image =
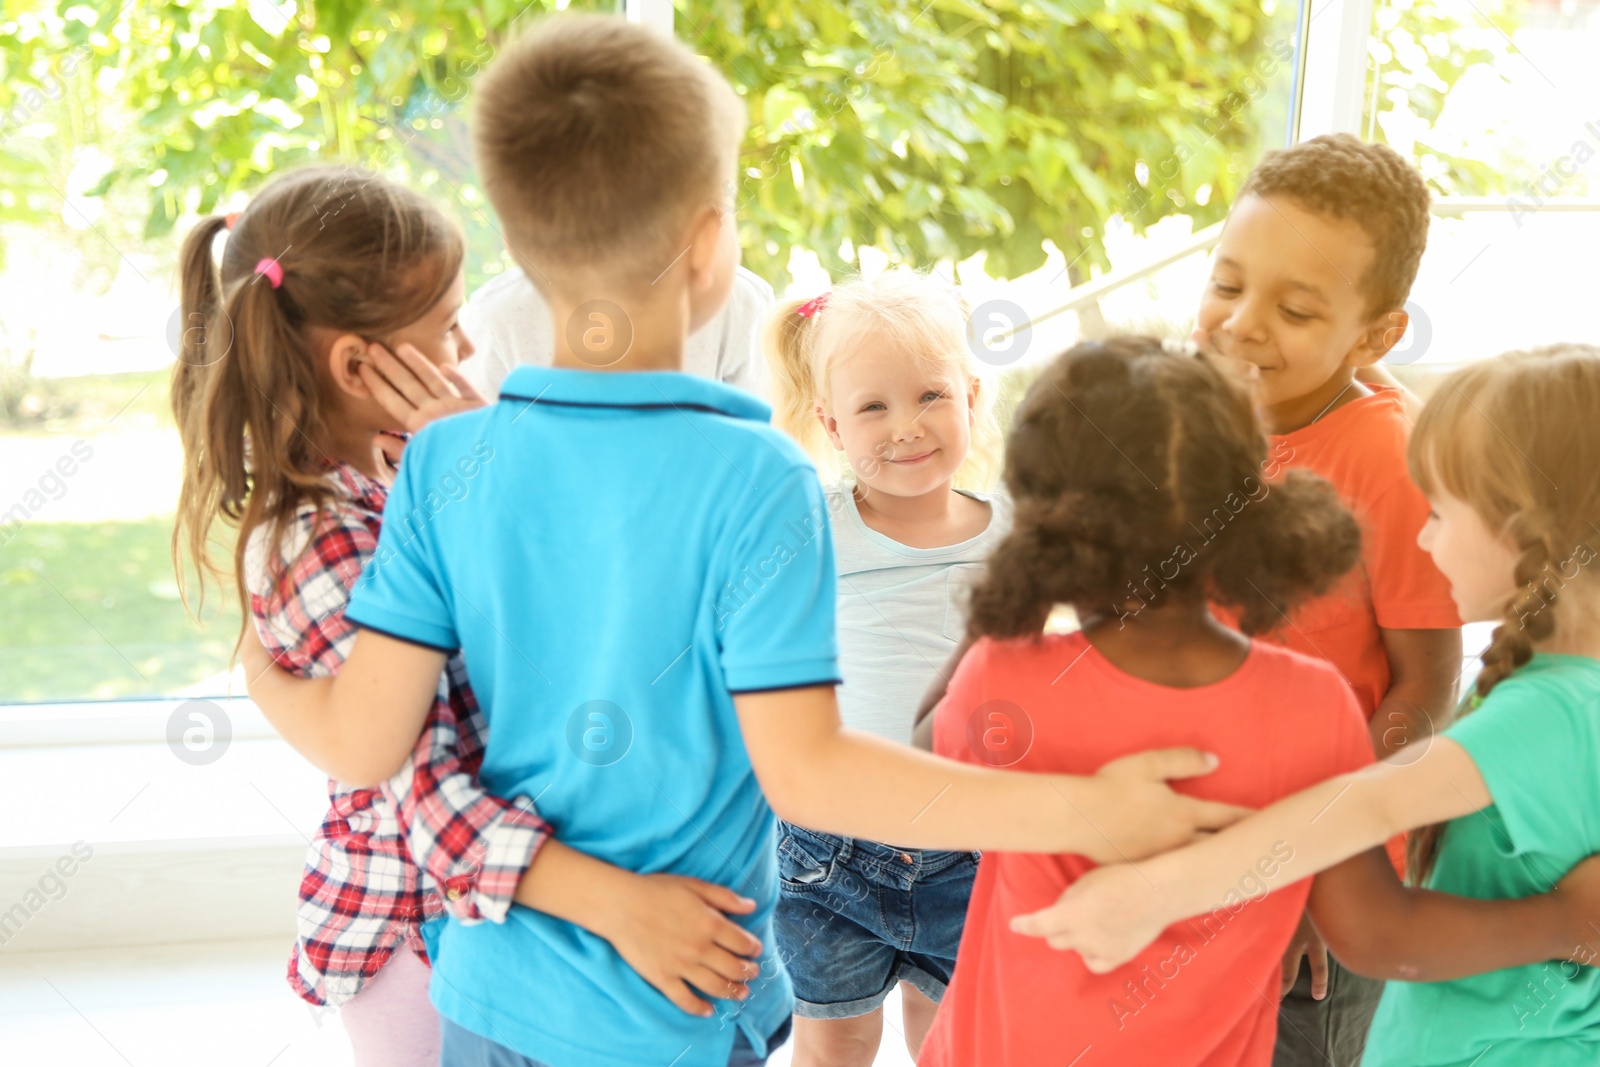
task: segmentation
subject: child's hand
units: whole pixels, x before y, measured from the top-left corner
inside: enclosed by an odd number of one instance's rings
[[[1173,792],[1166,781],[1209,774],[1217,765],[1216,757],[1193,749],[1168,749],[1139,753],[1113,760],[1101,767],[1094,777],[1103,786],[1097,803],[1082,813],[1104,843],[1104,847],[1084,850],[1084,854],[1100,863],[1131,862],[1187,844],[1203,833],[1224,828],[1249,813],[1247,809],[1224,803],[1200,800]]]
[[[487,406],[487,402],[455,367],[434,365],[412,345],[401,343],[393,354],[381,344],[372,343],[367,346],[366,356],[357,366],[358,375],[382,407],[397,423],[396,428],[414,433],[431,422],[448,415]]]
[[[1584,962],[1600,962],[1600,853],[1580,862],[1556,884],[1555,893],[1569,921],[1574,952],[1571,958]]]
[[[1090,870],[1066,890],[1054,905],[1030,914],[1013,917],[1010,929],[1020,934],[1044,938],[1053,949],[1078,951],[1090,972],[1103,975],[1129,961],[1153,941],[1175,919],[1166,913],[1160,891],[1131,864],[1115,864]]]
[[[1260,379],[1260,368],[1254,363],[1225,354],[1214,342],[1209,332],[1197,326],[1192,332],[1190,338],[1199,348],[1203,358],[1226,373],[1240,380],[1253,392]]]
[[[742,1000],[748,996],[747,981],[760,973],[760,965],[751,958],[760,955],[762,942],[723,914],[749,914],[756,903],[724,887],[686,876],[654,874],[635,876],[600,933],[641,976],[684,1012],[705,1018],[713,1014],[713,1005],[695,994],[696,990],[717,998]]]
[[[1308,910],[1303,912],[1299,924],[1283,957],[1280,997],[1287,995],[1297,980],[1302,957],[1308,959],[1311,971],[1313,999],[1319,1001],[1326,997],[1329,971],[1327,948],[1312,922]]]

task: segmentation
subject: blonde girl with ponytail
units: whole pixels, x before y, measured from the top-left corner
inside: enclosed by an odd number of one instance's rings
[[[374,174],[341,166],[312,166],[274,178],[240,214],[201,219],[184,241],[181,266],[184,343],[172,377],[172,405],[184,450],[184,471],[173,544],[175,564],[190,556],[204,580],[233,578],[246,614],[241,641],[298,678],[326,677],[341,670],[357,631],[344,615],[355,582],[374,558],[388,492],[402,454],[402,431],[484,403],[456,368],[474,352],[457,318],[464,297],[464,243],[458,228],[428,200]],[[381,789],[348,787],[329,774],[330,810],[308,853],[287,980],[310,1004],[339,1008],[359,1067],[432,1067],[440,1057],[440,1022],[428,996],[429,964],[421,925],[447,912],[464,923],[504,922],[514,901],[575,923],[611,941],[625,961],[685,1012],[706,1016],[712,1009],[687,983],[722,996],[744,991],[759,943],[725,915],[755,908],[730,890],[691,878],[626,872],[554,842],[528,797],[493,797],[477,782],[488,728],[458,654],[450,659],[412,759]],[[443,495],[460,491],[495,455],[477,447],[438,486]],[[212,538],[230,540],[227,567],[212,559]],[[226,233],[219,265],[212,247]],[[262,699],[269,716],[283,708]]]
[[[844,725],[910,744],[918,701],[964,635],[967,591],[1010,526],[1011,503],[991,486],[999,472],[1002,437],[995,415],[995,391],[968,346],[969,308],[957,290],[921,273],[898,271],[846,282],[824,295],[779,305],[766,331],[765,348],[773,376],[774,424],[799,441],[823,477],[838,569],[839,707]],[[977,861],[977,854],[911,849],[780,824],[781,893],[776,916],[777,945],[797,988],[794,1067],[871,1065],[881,1040],[884,998],[898,985],[903,997],[903,1035],[915,1058],[952,970]]]
[[[1447,578],[1464,621],[1497,623],[1473,687],[1451,724],[1413,751],[1298,793],[1200,843],[1139,863],[1098,869],[1049,908],[1017,920],[1013,927],[1080,953],[1090,969],[1104,973],[1122,964],[1171,922],[1216,908],[1258,856],[1278,845],[1294,855],[1264,882],[1267,891],[1316,874],[1309,911],[1330,949],[1351,970],[1389,980],[1366,1046],[1364,1066],[1578,1067],[1595,1063],[1600,1053],[1600,864],[1600,847],[1600,346],[1567,344],[1505,354],[1458,371],[1439,385],[1416,423],[1408,451],[1412,475],[1432,506],[1418,539]],[[1376,848],[1396,832],[1421,829],[1410,841],[1412,887],[1402,887]]]

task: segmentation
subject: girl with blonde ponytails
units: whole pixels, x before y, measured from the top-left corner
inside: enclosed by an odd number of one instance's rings
[[[920,698],[965,633],[966,593],[991,549],[1010,528],[1010,501],[989,488],[999,465],[1001,441],[991,385],[980,376],[967,340],[969,311],[959,292],[926,275],[903,271],[849,281],[823,296],[778,307],[767,333],[766,347],[773,374],[774,423],[801,443],[821,470],[837,554],[840,717],[846,726],[909,744]],[[780,897],[776,918],[778,947],[796,987],[794,1067],[869,1067],[882,1035],[884,1000],[897,985],[902,994],[904,1038],[915,1057],[950,977],[977,863],[976,853],[923,850],[832,835],[782,823],[779,849]]]

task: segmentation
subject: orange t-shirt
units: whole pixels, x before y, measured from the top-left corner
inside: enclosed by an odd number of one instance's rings
[[[1294,853],[1285,843],[1261,860],[1214,912],[1174,924],[1128,964],[1106,975],[1091,975],[1078,956],[1009,930],[1011,918],[1046,907],[1094,863],[1080,856],[985,851],[979,866],[953,975],[918,1063],[923,1067],[1011,1067],[1036,1064],[1267,1067],[1273,1056],[1281,959],[1307,901],[1309,878],[1248,903],[1243,900]],[[1231,676],[1210,685],[1179,690],[1134,678],[1113,667],[1079,632],[1029,641],[980,640],[964,657],[937,712],[934,749],[944,756],[1031,772],[1090,774],[1114,758],[1153,748],[1192,745],[1220,755],[1217,771],[1173,786],[1187,794],[1256,808],[1374,760],[1365,726],[1350,689],[1326,663],[1255,641],[1242,665]]]
[[[1381,629],[1447,629],[1462,626],[1447,581],[1416,539],[1430,511],[1426,499],[1409,477],[1406,456],[1410,425],[1399,390],[1369,385],[1373,395],[1355,399],[1307,426],[1273,438],[1269,471],[1274,467],[1307,469],[1328,480],[1362,525],[1362,551],[1358,564],[1332,591],[1295,609],[1288,622],[1264,638],[1331,663],[1348,680],[1369,722],[1389,691],[1392,676]],[[1405,877],[1405,837],[1402,833],[1388,842],[1387,850],[1396,872]]]
[[[1426,500],[1409,476],[1406,459],[1409,425],[1398,389],[1370,385],[1373,395],[1355,399],[1306,427],[1272,438],[1271,465],[1307,469],[1328,480],[1361,523],[1363,542],[1359,565],[1330,593],[1301,605],[1269,639],[1332,663],[1350,683],[1368,721],[1389,691],[1391,673],[1380,629],[1448,629],[1462,626],[1446,580],[1416,540],[1430,510]]]

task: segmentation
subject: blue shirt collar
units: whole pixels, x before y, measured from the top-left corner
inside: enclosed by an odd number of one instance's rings
[[[755,421],[770,422],[771,408],[767,403],[741,389],[687,373],[668,371],[591,371],[523,365],[514,368],[504,380],[500,393],[500,401],[546,403],[557,406],[700,410]]]

